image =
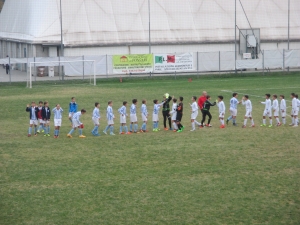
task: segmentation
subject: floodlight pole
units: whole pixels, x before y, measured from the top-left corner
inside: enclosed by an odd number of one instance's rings
[[[290,37],[290,0],[288,0],[288,49],[289,51]]]
[[[60,1],[60,20],[61,36],[61,41],[60,46],[61,54],[59,55],[64,56],[63,41],[63,34],[62,19],[62,4],[61,0]],[[60,69],[62,76],[62,80],[64,80],[63,70],[61,66],[60,65]]]
[[[235,34],[235,42],[234,40],[235,46],[235,73],[237,73],[236,66],[237,55],[236,54],[236,41],[237,43],[236,36],[236,0],[235,1],[235,28],[234,26]]]
[[[151,30],[150,32],[151,26],[151,22],[150,18],[151,20],[150,13],[150,0],[148,0],[148,9],[149,23],[149,44],[148,42],[149,46],[149,54],[151,54]]]

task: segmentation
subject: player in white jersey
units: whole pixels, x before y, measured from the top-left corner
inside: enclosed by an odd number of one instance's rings
[[[118,109],[118,111],[120,115],[120,129],[119,134],[124,134],[123,129],[125,130],[125,134],[130,134],[132,133],[128,132],[128,128],[126,124],[126,119],[127,115],[126,111],[127,101],[124,101],[122,107]]]
[[[158,100],[156,99],[152,102],[154,103],[153,112],[152,118],[153,124],[153,131],[159,131],[158,125],[159,121],[158,114],[160,108],[164,103],[164,101],[158,104]]]
[[[195,96],[193,96],[191,100],[192,100],[192,104],[190,104],[191,108],[191,120],[192,130],[190,131],[195,131],[195,123],[199,126],[202,124],[197,121],[196,120],[196,119],[198,115],[198,108],[197,101],[196,103],[197,97]]]
[[[225,105],[223,101],[223,96],[218,96],[218,98],[216,102],[217,102],[217,105],[219,109],[219,119],[221,124],[220,128],[225,128],[224,121],[225,113],[225,109],[226,111]]]
[[[148,114],[146,103],[148,102],[144,99],[143,101],[142,99],[141,111],[142,119],[143,123],[140,131],[143,132],[147,132],[147,128]]]
[[[112,101],[108,101],[108,105],[106,114],[107,120],[107,124],[108,124],[102,133],[107,134],[108,129],[110,129],[110,135],[116,135],[113,133],[114,129],[114,119],[115,117],[113,113],[113,107],[112,109],[113,103]]]
[[[242,127],[242,128],[246,128],[247,123],[247,119],[249,118],[251,122],[251,126],[249,127],[255,127],[254,121],[252,117],[252,104],[250,100],[249,101],[249,97],[248,95],[244,95],[242,100],[242,104],[245,105],[246,112],[244,118],[244,123]]]
[[[297,127],[298,127],[298,109],[299,111],[298,105],[298,101],[296,97],[296,94],[295,93],[291,93],[292,103],[292,114],[291,112],[292,119],[292,124],[291,122],[290,126]]]
[[[261,127],[265,127],[266,125],[266,117],[269,117],[269,121],[270,123],[269,127],[272,127],[272,109],[270,97],[270,94],[266,94],[265,97],[266,98],[265,102],[260,102],[260,103],[265,105],[265,108],[263,114],[263,124],[262,122]]]
[[[130,108],[130,132],[134,131],[134,133],[139,133],[138,130],[137,118],[136,111],[137,99],[133,99],[132,102],[132,104]]]
[[[273,100],[272,105],[273,114],[275,121],[276,119],[277,125],[278,126],[282,125],[281,124],[279,120],[279,104],[277,99],[277,95],[275,94],[273,95],[272,96]]]
[[[84,109],[80,109],[82,110],[72,114],[72,128],[68,134],[67,133],[67,137],[72,138],[72,133],[78,128],[79,133],[79,137],[82,138],[84,138],[87,137],[82,134],[83,123],[80,120],[81,115],[85,114],[86,112],[86,110]]]
[[[178,127],[176,123],[177,109],[177,99],[173,97],[173,103],[172,108],[169,114],[170,114],[174,130],[173,128],[173,130],[175,133],[178,129]]]
[[[54,124],[55,128],[54,133],[54,138],[58,138],[60,130],[60,129],[62,122],[62,114],[63,110],[58,103],[55,108],[52,109],[52,111],[54,115]]]
[[[295,96],[297,100],[297,119],[296,124],[299,125],[299,117],[298,116],[300,108],[300,100],[298,98],[298,94],[295,94]]]
[[[238,93],[233,93],[233,95],[231,96],[233,96],[230,100],[230,107],[229,111],[231,115],[227,118],[226,123],[228,126],[228,123],[232,118],[233,122],[233,126],[236,126],[236,122],[237,110],[237,105],[241,103],[242,102],[238,101],[237,96],[238,98]]]
[[[100,112],[99,107],[100,109],[100,105],[97,101],[95,104],[95,107],[92,114],[92,120],[94,124],[94,129],[90,132],[95,136],[100,136],[98,129],[99,129],[100,121],[99,123],[100,117]]]
[[[284,98],[285,98],[284,95],[280,95],[280,100],[281,98],[280,105],[280,112],[282,120],[282,124],[285,125],[286,123],[286,102]]]

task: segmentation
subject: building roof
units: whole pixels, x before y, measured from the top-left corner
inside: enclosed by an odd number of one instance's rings
[[[62,0],[63,34],[64,46],[144,44],[148,43],[149,17],[147,0],[71,0]],[[167,44],[180,43],[223,42],[229,42],[234,41],[235,1],[213,0],[149,0],[150,4],[151,26],[151,42]],[[60,9],[59,0],[10,0],[5,2],[3,9],[0,15],[0,38],[32,43],[55,44],[60,43],[60,19],[59,15]],[[276,0],[241,0],[246,13],[253,28],[260,28],[261,40],[286,40],[288,31],[288,1]],[[290,14],[290,40],[300,40],[300,7],[299,0],[290,0],[291,7]],[[238,0],[237,1],[237,24],[240,29],[250,28],[242,8]]]

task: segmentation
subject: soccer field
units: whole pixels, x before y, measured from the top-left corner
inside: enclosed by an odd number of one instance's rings
[[[24,84],[0,85],[1,118],[0,137],[0,224],[129,224],[300,224],[300,145],[299,139],[300,129],[287,126],[260,127],[264,106],[258,102],[264,100],[264,94],[285,94],[290,113],[290,92],[300,93],[300,72],[293,72],[288,74],[278,73],[265,76],[250,75],[238,76],[192,77],[193,81],[188,83],[188,77],[177,77],[177,79],[162,77],[151,79],[126,78],[121,84],[115,79],[97,81],[97,87],[86,84],[33,84],[33,89],[24,88]],[[234,91],[239,93],[239,100],[245,94],[249,94],[253,107],[253,116],[256,127],[245,129],[241,128],[246,107],[239,105],[237,119],[238,127],[233,127],[231,123],[224,129],[219,128],[218,107],[211,107],[212,119],[212,128],[198,129],[191,133],[190,112],[189,104],[193,95],[200,96],[205,89],[214,101],[218,95],[223,95],[226,108],[226,119],[229,115],[229,100]],[[51,118],[51,137],[37,136],[27,137],[29,117],[25,109],[30,101],[49,100],[51,110],[58,102],[64,110],[61,132],[59,139],[53,139],[53,119]],[[184,107],[183,124],[186,128],[181,134],[163,130],[161,111],[160,114],[159,132],[153,132],[151,119],[154,99],[162,100],[162,95],[167,92],[175,97],[184,96]],[[127,114],[133,98],[138,98],[138,120],[141,127],[140,107],[142,99],[146,99],[149,114],[148,133],[125,135],[118,135],[119,125],[119,116],[117,109],[121,107],[124,100],[128,101]],[[108,100],[112,100],[115,117],[115,136],[104,135],[93,137],[90,132],[93,128],[91,115],[95,102],[100,102],[100,132],[106,127],[106,109]],[[70,129],[68,118],[68,104],[74,95],[80,109],[85,108],[88,112],[80,118],[85,126],[83,132],[87,137],[83,139],[78,138],[78,131],[74,132],[72,140],[66,136]],[[291,123],[291,117],[287,115],[287,124]],[[202,117],[199,112],[198,121]]]

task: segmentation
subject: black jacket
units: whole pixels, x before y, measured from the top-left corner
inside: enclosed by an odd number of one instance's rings
[[[31,111],[32,107],[26,107],[26,112],[30,112],[29,118],[31,119],[32,117],[32,109]],[[38,111],[39,111],[37,106],[36,108],[35,106],[35,111],[36,119],[38,119]]]
[[[162,111],[170,111],[170,105],[169,104],[172,99],[172,98],[170,95],[169,97],[165,103],[163,104]]]
[[[42,116],[43,120],[50,120],[51,115],[51,111],[49,107],[46,109],[44,106],[42,109]]]
[[[208,111],[210,110],[210,106],[215,106],[216,104],[216,102],[212,103],[208,100],[206,100],[203,106],[203,110]]]

